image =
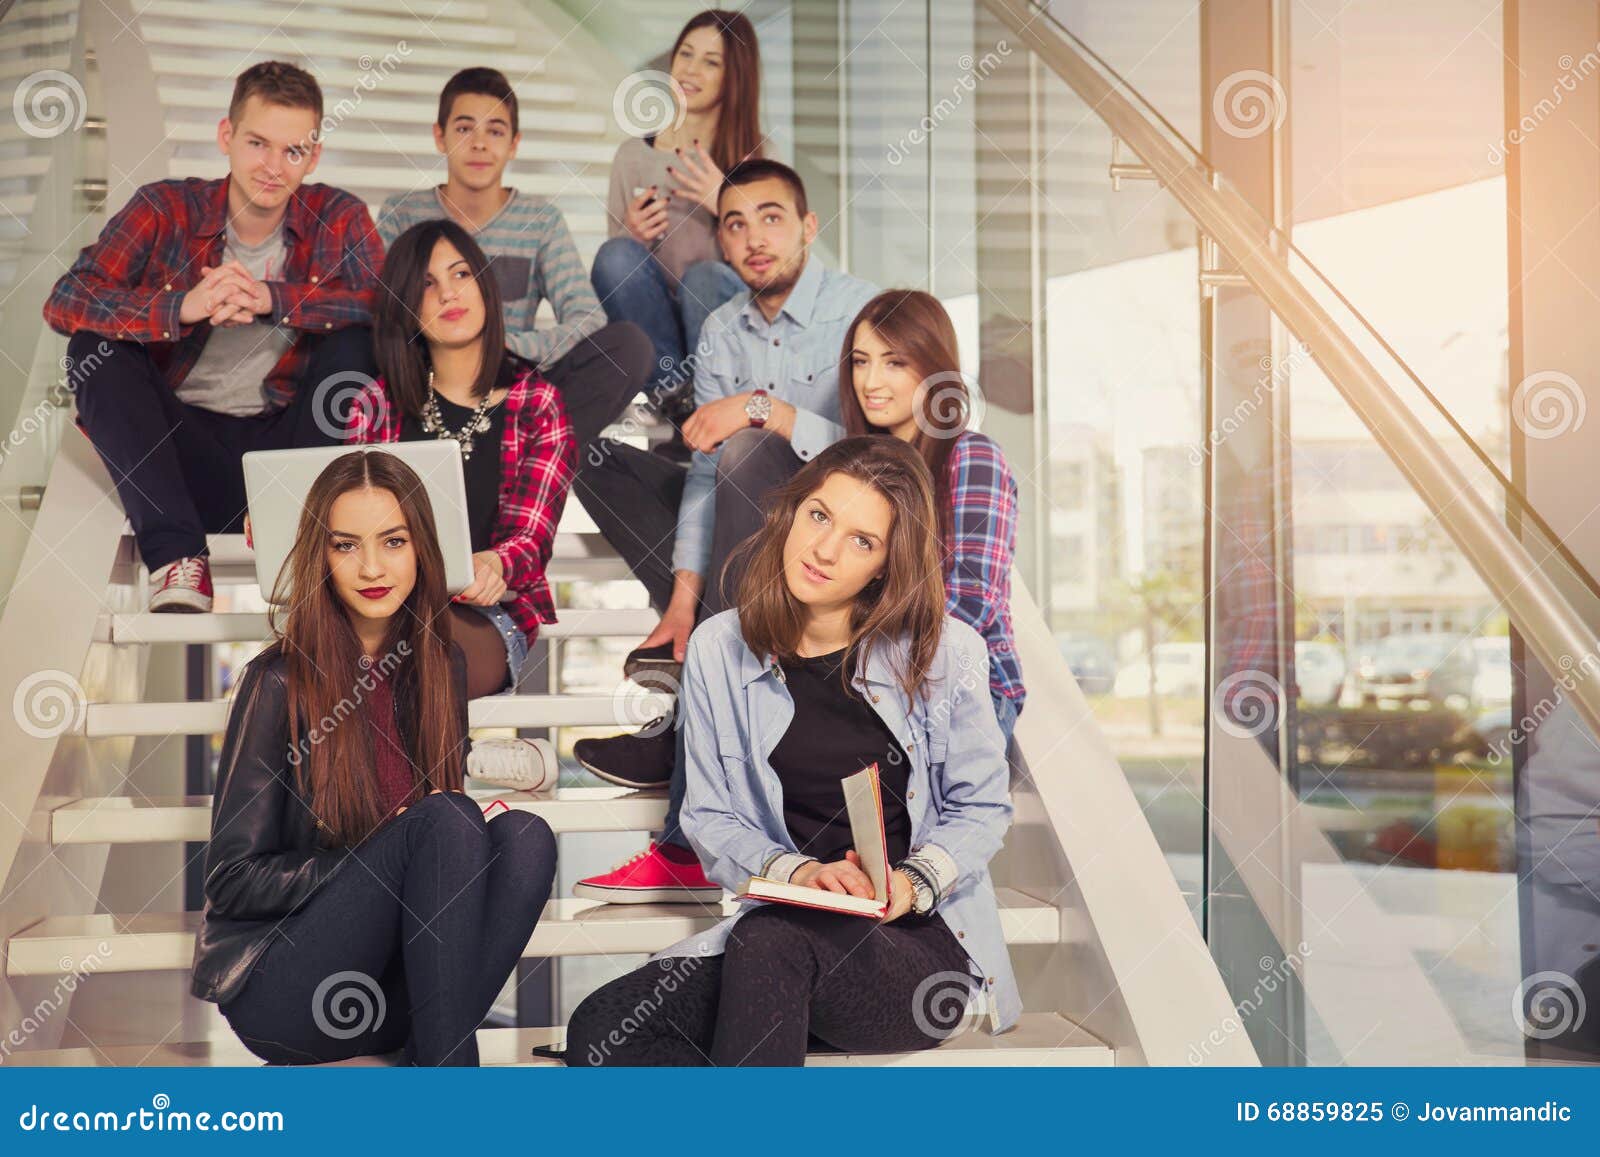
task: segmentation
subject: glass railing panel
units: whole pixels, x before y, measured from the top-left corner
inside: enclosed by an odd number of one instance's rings
[[[934,174],[932,284],[957,325],[966,365],[981,389],[980,428],[1000,442],[1023,490],[1017,561],[1198,919],[1203,894],[1204,681],[1202,431],[1196,232],[1179,205],[1153,181],[1131,181],[1114,190],[1108,175],[1114,149],[1107,127],[982,4],[936,5],[930,88],[937,124],[929,140]],[[1146,60],[1152,75],[1181,76],[1194,66],[1196,39],[1168,36]]]
[[[42,326],[40,311],[54,281],[98,227],[99,207],[82,189],[83,178],[104,171],[103,143],[90,114],[99,113],[97,75],[86,63],[77,5],[50,0],[19,0],[0,17],[0,74],[11,97],[8,120],[0,127],[0,430],[0,592],[1,601],[10,590],[63,432],[71,423],[74,376],[66,360],[67,340]]]
[[[1581,1025],[1542,1020],[1593,996],[1586,971],[1592,910],[1582,899],[1585,865],[1600,849],[1593,824],[1582,817],[1600,802],[1600,759],[1584,761],[1600,747],[1561,696],[1514,709],[1515,624],[1399,470],[1317,375],[1295,372],[1289,404],[1291,430],[1286,578],[1294,597],[1293,679],[1287,689],[1265,688],[1283,707],[1284,778],[1280,787],[1278,745],[1250,750],[1265,715],[1223,698],[1213,705],[1221,731],[1241,738],[1212,769],[1229,791],[1271,801],[1252,829],[1210,832],[1238,869],[1216,887],[1251,894],[1296,963],[1301,999],[1279,1008],[1274,1033],[1290,1043],[1288,1064],[1418,1064],[1520,1060],[1532,1043],[1550,1056],[1583,1052]],[[1513,775],[1513,746],[1527,752],[1521,801]]]

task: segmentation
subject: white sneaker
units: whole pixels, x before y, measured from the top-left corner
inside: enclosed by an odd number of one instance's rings
[[[526,792],[545,792],[554,788],[559,778],[559,762],[553,745],[546,739],[492,738],[474,741],[467,758],[467,774],[488,784]]]
[[[213,606],[213,587],[208,560],[204,557],[183,557],[160,568],[151,575],[152,595],[147,608],[152,612],[210,613]]]

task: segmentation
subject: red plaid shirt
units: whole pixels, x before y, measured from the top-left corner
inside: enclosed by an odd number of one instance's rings
[[[110,338],[143,342],[170,385],[180,385],[196,362],[212,328],[207,321],[185,326],[179,320],[182,297],[201,280],[201,268],[221,264],[226,235],[228,179],[191,179],[158,181],[141,187],[57,282],[43,310],[47,325],[65,335],[88,331]],[[283,223],[286,254],[283,280],[267,282],[274,308],[257,320],[313,334],[369,322],[385,252],[364,201],[330,185],[312,184],[299,187],[288,203]],[[267,393],[280,405],[288,403],[309,356],[307,343],[298,339],[265,378]]]
[[[506,397],[498,508],[493,533],[494,549],[502,561],[504,582],[517,596],[508,609],[531,645],[536,639],[540,624],[556,622],[555,605],[545,576],[557,528],[577,466],[577,444],[557,388],[525,368],[517,374]],[[402,413],[391,403],[381,379],[365,386],[349,407],[345,438],[347,444],[380,444],[400,441]]]

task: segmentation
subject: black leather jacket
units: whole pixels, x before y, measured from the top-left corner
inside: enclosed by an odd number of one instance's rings
[[[318,822],[308,799],[299,790],[290,754],[286,659],[276,642],[244,667],[235,692],[221,752],[210,839],[205,856],[204,909],[195,948],[191,992],[202,999],[223,1004],[239,992],[284,918],[298,910],[342,866],[351,849],[318,846]],[[466,734],[466,679],[464,654],[452,644],[452,664],[463,738]],[[410,712],[397,707],[397,723],[409,751],[414,748]]]

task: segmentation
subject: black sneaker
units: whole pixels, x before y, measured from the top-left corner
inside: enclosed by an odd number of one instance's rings
[[[623,787],[641,789],[662,787],[670,783],[675,761],[675,736],[670,717],[664,716],[653,720],[638,732],[602,739],[580,739],[574,745],[574,755],[582,766],[603,780]]]
[[[681,678],[681,663],[674,658],[674,643],[669,641],[650,648],[637,648],[628,654],[624,663],[624,677],[655,686],[669,683],[674,691]]]

